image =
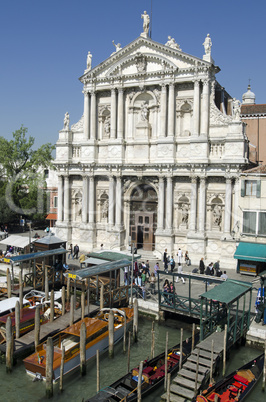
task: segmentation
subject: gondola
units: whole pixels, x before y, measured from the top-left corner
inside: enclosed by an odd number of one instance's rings
[[[109,386],[101,390],[94,396],[87,399],[86,402],[110,402],[125,401],[130,402],[137,401],[137,391],[139,367],[136,367],[124,376],[119,379]],[[151,359],[144,361],[143,365],[141,393],[142,397],[154,391],[158,387],[164,383],[165,375],[165,352],[164,352]],[[167,369],[167,373],[172,373],[177,372],[179,368],[180,352],[180,344],[168,349]],[[182,354],[183,356],[182,363],[185,362],[191,353],[192,341],[192,337],[183,341]],[[195,345],[199,339],[199,334],[195,334]]]
[[[259,356],[243,366],[237,370],[236,370],[218,382],[202,392],[202,394],[197,396],[194,400],[196,402],[210,402],[215,401],[222,402],[229,401],[231,402],[238,401],[236,402],[243,401],[251,391],[257,383],[260,376],[262,374],[264,362],[264,353]]]

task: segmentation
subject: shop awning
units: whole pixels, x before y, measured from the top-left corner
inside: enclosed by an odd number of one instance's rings
[[[46,220],[57,220],[57,214],[55,213],[49,213],[46,218]]]
[[[108,260],[99,259],[95,258],[87,258],[84,262],[84,263],[89,264],[97,265],[102,264],[106,262],[108,262]]]
[[[67,272],[63,274],[65,277],[75,279],[82,280],[88,278],[92,276],[95,276],[107,273],[111,271],[117,270],[126,266],[130,266],[131,265],[131,261],[126,259],[125,259],[120,260],[111,262],[103,263],[99,265],[96,265],[92,267],[86,268],[80,270]]]
[[[30,244],[30,243],[35,241],[37,239],[31,239],[31,242],[28,236],[10,235],[10,236],[0,241],[0,244],[3,244],[8,245],[19,248],[23,248]]]
[[[240,242],[238,246],[234,255],[234,258],[242,260],[253,261],[266,262],[266,244],[257,243],[241,242]]]
[[[251,283],[233,280],[228,279],[225,282],[202,294],[200,296],[209,300],[212,300],[228,304],[232,303],[239,298],[249,291],[252,287]]]

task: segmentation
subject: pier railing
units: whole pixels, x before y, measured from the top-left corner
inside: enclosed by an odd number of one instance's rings
[[[174,294],[161,291],[159,293],[159,306],[164,308],[171,309],[194,316],[200,316],[201,303],[200,299],[193,298],[185,296],[181,296],[176,294]],[[206,315],[209,314],[207,310]]]

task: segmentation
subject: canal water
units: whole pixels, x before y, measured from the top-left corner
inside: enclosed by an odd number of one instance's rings
[[[5,368],[5,364],[0,364],[0,401],[9,402],[24,402],[47,401],[45,394],[45,382],[33,382],[31,377],[26,374],[23,363],[18,361],[11,374],[7,374]],[[54,385],[54,397],[49,401],[71,401],[80,402],[96,393],[96,367],[95,360],[87,365],[87,373],[85,377],[81,378],[78,371],[73,375],[66,378],[64,382],[64,390],[61,395],[58,384]],[[121,343],[115,346],[115,358],[109,359],[107,354],[101,355],[100,362],[100,383],[101,389],[109,385],[127,372],[127,354],[123,355],[123,345]],[[189,326],[181,323],[180,321],[168,320],[162,324],[155,323],[155,353],[158,354],[164,351],[166,335],[168,331],[169,341],[169,347],[179,343],[180,335],[180,328],[184,327],[184,337],[188,337],[192,334]],[[139,327],[138,342],[134,344],[131,341],[131,359],[130,368],[137,366],[141,360],[145,360],[150,356],[151,342],[151,330],[152,322],[145,317],[139,317]],[[230,360],[227,365],[227,373],[239,367],[262,352],[255,349],[247,347],[241,347],[232,351]],[[261,380],[253,393],[248,397],[247,402],[259,402],[265,400],[265,395],[261,390]],[[160,401],[160,396],[165,391],[161,388],[151,395],[144,399],[148,402]]]

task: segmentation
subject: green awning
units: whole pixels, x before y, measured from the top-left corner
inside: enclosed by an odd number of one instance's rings
[[[64,276],[68,278],[82,280],[90,277],[99,275],[122,268],[126,267],[127,266],[131,266],[131,261],[126,259],[122,259],[122,260],[111,262],[109,262],[94,266],[87,268],[79,269],[81,270],[72,271],[64,273]]]
[[[233,302],[249,291],[252,287],[252,283],[233,280],[228,279],[223,283],[214,287],[214,288],[200,295],[201,297],[206,299],[228,304]]]
[[[133,260],[132,259],[132,255],[130,254],[126,254],[118,252],[108,251],[102,251],[98,252],[92,252],[88,254],[87,253],[87,257],[91,257],[95,258],[100,259],[111,261],[117,261],[123,259]],[[135,254],[134,255],[134,261],[140,258],[142,256]]]
[[[9,257],[11,262],[14,263],[18,263],[35,259],[40,258],[44,258],[50,256],[54,256],[64,254],[66,254],[68,251],[61,247],[60,248],[51,250],[47,250],[39,252],[36,252],[28,254],[23,254]]]
[[[241,242],[240,242],[238,246],[234,255],[235,260],[236,259],[252,261],[266,262],[266,244],[257,243]]]

